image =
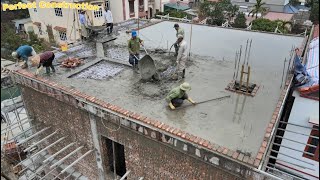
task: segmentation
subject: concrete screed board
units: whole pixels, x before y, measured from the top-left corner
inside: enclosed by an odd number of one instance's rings
[[[191,57],[192,65],[187,68],[186,81],[192,85],[192,90],[188,93],[196,102],[231,94],[231,98],[216,102],[207,103],[173,112],[167,108],[167,104],[164,100],[167,92],[172,88],[179,85],[179,82],[165,83],[161,85],[153,83],[140,83],[138,75],[134,74],[130,68],[126,68],[118,75],[108,80],[78,79],[66,78],[74,73],[88,67],[89,63],[77,69],[49,78],[66,86],[70,86],[100,99],[163,122],[220,145],[236,151],[236,150],[256,156],[262,142],[267,127],[281,93],[280,85],[284,58],[288,56],[292,45],[299,47],[303,41],[302,37],[285,36],[263,33],[227,29],[197,25],[193,25],[192,52],[199,54]],[[244,46],[248,38],[253,38],[250,63],[252,70],[251,82],[255,83],[261,87],[254,98],[232,93],[224,89],[231,82],[234,70],[234,55],[240,44]],[[139,33],[147,48],[167,48],[167,41],[173,43],[175,39],[175,31],[173,27],[174,22],[162,22],[142,29]],[[185,30],[187,42],[189,41],[190,25],[179,23]],[[127,44],[126,38],[119,37],[116,43]],[[156,55],[152,55],[152,59],[161,60]]]

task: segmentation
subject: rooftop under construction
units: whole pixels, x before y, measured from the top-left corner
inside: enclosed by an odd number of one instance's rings
[[[72,69],[57,66],[57,74],[42,77],[68,88],[75,89],[105,102],[159,121],[165,125],[179,129],[200,138],[255,159],[258,154],[267,129],[276,109],[279,108],[279,98],[284,91],[288,91],[286,83],[290,75],[289,69],[292,64],[293,47],[304,47],[305,38],[300,36],[281,35],[270,33],[255,32],[192,24],[178,23],[184,28],[190,52],[186,70],[186,76],[184,80],[175,81],[168,79],[157,81],[152,80],[148,81],[141,80],[140,74],[133,71],[128,62],[127,41],[131,36],[126,31],[137,27],[131,24],[124,24],[119,25],[116,38],[105,37],[111,41],[106,40],[103,44],[104,57],[96,57],[100,50],[95,42],[86,42],[74,45],[64,52],[56,52],[57,65],[61,64],[62,60],[68,57],[85,57],[81,66]],[[176,33],[173,26],[176,22],[162,21],[151,24],[143,23],[138,33],[139,37],[143,40],[147,51],[154,60],[158,71],[164,76],[168,75],[175,58],[169,48],[174,42]],[[194,106],[187,106],[173,111],[168,108],[165,98],[169,91],[183,82],[191,83],[192,88],[188,95],[193,98],[196,102],[200,102],[215,98],[226,97],[215,101],[208,102]],[[248,80],[250,85],[254,85],[253,95],[245,95],[227,89],[236,82],[241,82],[245,84]],[[246,72],[241,71],[241,66],[251,69]],[[250,74],[250,78],[241,76],[246,73]],[[97,36],[106,37],[102,32]],[[17,70],[13,64],[10,69]],[[146,53],[142,51],[142,56]],[[36,71],[32,67],[31,71]]]

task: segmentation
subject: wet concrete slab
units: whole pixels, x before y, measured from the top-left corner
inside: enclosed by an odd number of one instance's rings
[[[140,76],[127,66],[115,77],[105,80],[83,79],[76,79],[68,77],[96,63],[102,59],[91,59],[84,65],[73,70],[65,71],[58,69],[58,73],[47,78],[69,87],[76,88],[83,92],[127,109],[158,120],[235,151],[240,151],[249,155],[256,156],[262,142],[266,129],[271,118],[281,92],[280,85],[284,58],[288,56],[292,45],[299,46],[303,42],[303,38],[242,31],[209,27],[197,25],[193,25],[193,29],[192,50],[193,54],[187,64],[186,78],[180,82],[174,81],[146,82],[140,80]],[[232,81],[234,70],[234,54],[240,45],[244,46],[248,37],[253,39],[250,62],[251,68],[251,82],[261,86],[256,95],[252,97],[236,94],[225,90],[226,86]],[[174,111],[169,110],[164,99],[169,91],[185,81],[189,82],[193,88],[188,94],[197,102],[228,95],[232,97],[219,101],[214,101]],[[146,28],[139,31],[144,36],[159,41],[166,39],[175,40],[175,34],[172,22],[164,22]],[[163,54],[151,54],[157,68],[165,70],[175,58],[165,53]],[[155,48],[166,46],[165,40],[160,44],[154,45],[145,38],[146,47]],[[188,36],[187,24],[181,24],[186,30],[186,36]],[[120,42],[121,38],[117,38],[118,44],[127,42]],[[121,63],[128,64],[125,60]],[[151,33],[158,31],[163,33]]]

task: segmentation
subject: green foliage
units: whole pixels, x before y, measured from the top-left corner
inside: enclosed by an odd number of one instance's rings
[[[188,14],[184,12],[179,10],[180,11],[174,10],[167,10],[164,12],[159,12],[155,14],[158,15],[163,15],[163,16],[168,14],[171,16],[169,17],[183,18],[187,16],[188,16]]]
[[[214,2],[204,1],[204,2],[200,4],[199,11],[199,15],[203,17],[208,17],[207,24],[215,25],[219,25],[220,26],[226,19],[230,19],[229,20],[234,17],[237,13],[239,9],[238,6],[233,6],[230,1],[231,0],[223,0],[218,2]]]
[[[280,20],[272,21],[268,19],[259,18],[261,19],[256,19],[252,21],[252,30],[265,31],[270,32],[274,32],[278,25],[278,29],[283,33],[289,33],[289,28],[288,30],[287,25],[292,24],[289,22],[282,21]]]
[[[310,20],[314,23],[317,24],[319,23],[319,1],[313,1],[311,4]]]
[[[234,24],[232,24],[232,27],[239,28],[245,28],[247,27],[246,22],[246,18],[244,13],[239,13],[234,21]]]
[[[253,18],[255,16],[257,20],[258,16],[258,13],[261,13],[262,14],[266,12],[268,10],[264,7],[262,6],[266,4],[265,2],[262,2],[262,0],[256,0],[256,4],[254,5],[252,10],[249,12],[248,16],[251,15],[252,15]]]

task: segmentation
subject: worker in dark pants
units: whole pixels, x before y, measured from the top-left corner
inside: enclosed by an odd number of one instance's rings
[[[179,41],[178,43],[179,36],[182,36],[183,39],[185,35],[184,29],[179,26],[179,24],[175,24],[174,27],[176,31],[176,35],[177,39],[175,43],[174,44],[175,52],[175,56],[179,55],[178,54],[179,48]]]
[[[187,84],[186,82],[171,90],[167,96],[166,99],[169,104],[169,107],[173,110],[177,107],[181,106],[183,104],[184,100],[188,100],[188,101],[193,104],[197,103],[195,102],[189,97],[188,96],[186,92],[192,89],[188,82]]]
[[[46,74],[49,75],[50,73],[50,67],[54,73],[55,71],[55,69],[52,63],[55,57],[54,53],[51,51],[47,51],[39,55],[37,55],[31,60],[32,62],[32,66],[38,66],[37,70],[35,74],[36,75],[38,75],[42,68],[42,67],[46,67]]]
[[[132,31],[132,38],[130,39],[128,43],[129,58],[129,62],[133,67],[135,71],[138,67],[138,61],[140,57],[139,58],[140,52],[140,46],[143,45],[143,41],[138,37],[137,38],[137,33],[136,31]]]
[[[113,17],[112,12],[108,9],[110,8],[106,8],[106,11],[104,11],[104,15],[103,13],[106,23],[107,29],[107,33],[110,35],[113,31]]]

